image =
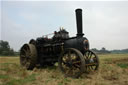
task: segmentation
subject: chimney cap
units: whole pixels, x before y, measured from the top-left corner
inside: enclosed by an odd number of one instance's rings
[[[74,11],[83,11],[81,10],[83,9],[79,8]]]

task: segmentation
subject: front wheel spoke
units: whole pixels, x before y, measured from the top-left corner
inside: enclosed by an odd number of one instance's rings
[[[95,70],[97,66],[92,66],[94,70]]]
[[[92,70],[95,70],[95,66],[90,66]]]
[[[95,57],[93,58],[94,62],[97,62],[97,58]]]
[[[95,65],[91,65],[94,66],[98,66],[98,64],[93,64]]]
[[[89,51],[87,56],[88,56],[89,59],[90,52]]]
[[[97,66],[99,64],[97,63],[93,63],[92,66]]]
[[[93,70],[95,70],[97,66],[92,66],[93,68]]]
[[[91,70],[90,66],[87,66],[89,70]]]
[[[90,67],[93,71],[93,66],[91,66]]]
[[[88,66],[95,66],[99,64],[97,63],[91,63],[87,64],[84,65]]]
[[[90,65],[92,66],[86,66],[86,70],[88,71],[95,70],[96,66]]]
[[[90,53],[89,59],[91,59],[92,55],[92,53]]]
[[[88,52],[86,52],[84,56],[86,57],[87,60],[88,58]]]

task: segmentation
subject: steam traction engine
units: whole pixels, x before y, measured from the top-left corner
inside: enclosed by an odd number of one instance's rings
[[[93,71],[98,69],[99,65],[99,61],[98,57],[95,53],[90,50],[89,49],[89,43],[87,38],[83,37],[82,26],[82,10],[80,9],[76,9],[76,13],[77,29],[77,35],[74,37],[69,37],[68,32],[64,29],[60,29],[60,31],[54,33],[53,37],[49,39],[50,38],[44,37],[40,37],[35,40],[33,39],[30,40],[29,44],[25,44],[21,47],[20,54],[20,61],[21,65],[27,69],[32,69],[36,66],[39,65],[43,67],[48,66],[52,66],[57,62],[60,69],[65,75],[65,76],[74,77],[78,77],[84,72],[88,72]]]

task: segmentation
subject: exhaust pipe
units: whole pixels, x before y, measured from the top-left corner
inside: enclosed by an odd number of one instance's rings
[[[77,9],[75,10],[76,14],[76,18],[77,30],[77,37],[83,37],[84,33],[83,35],[82,28],[82,9]]]

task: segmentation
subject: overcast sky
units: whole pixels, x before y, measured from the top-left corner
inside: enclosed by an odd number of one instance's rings
[[[87,37],[90,43],[90,47],[92,48],[96,48],[100,49],[103,47],[110,50],[115,49],[123,49],[128,48],[128,2],[126,1],[121,2],[117,1],[105,2],[97,1],[99,2],[91,1],[82,1],[78,2],[74,1],[70,1],[66,2],[66,1],[61,2],[55,1],[54,2],[50,1],[2,1],[1,3],[1,7],[0,12],[1,10],[0,17],[1,22],[0,24],[1,28],[0,29],[0,40],[3,39],[1,40],[9,41],[11,48],[12,48],[17,51],[24,43],[28,43],[30,39],[40,37],[47,34],[52,33],[56,30],[57,32],[59,29],[59,27],[64,27],[69,33],[71,37],[76,36],[76,22],[75,9],[80,8],[82,8],[83,12],[83,27],[84,37]]]

